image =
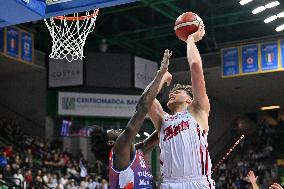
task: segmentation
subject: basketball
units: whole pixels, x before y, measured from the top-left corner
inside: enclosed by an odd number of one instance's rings
[[[198,30],[199,25],[203,25],[203,21],[202,20],[197,14],[190,12],[185,12],[178,17],[175,23],[175,25],[174,29],[177,36],[180,40],[185,41],[187,40],[188,36],[194,33]]]

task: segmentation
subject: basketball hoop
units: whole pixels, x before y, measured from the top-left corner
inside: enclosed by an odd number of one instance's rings
[[[89,33],[90,33],[94,30],[96,19],[99,13],[99,9],[97,9],[93,11],[90,11],[94,13],[86,12],[86,16],[79,16],[78,12],[71,16],[58,16],[47,19],[44,20],[52,38],[53,45],[52,46],[52,51],[49,57],[56,59],[66,59],[70,62],[76,60],[84,58],[83,51],[86,39]]]

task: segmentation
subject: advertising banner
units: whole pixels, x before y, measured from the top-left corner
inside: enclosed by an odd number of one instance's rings
[[[137,88],[144,89],[154,78],[157,72],[157,63],[149,60],[138,57],[135,57],[134,74],[134,84],[135,88]]]
[[[127,118],[132,117],[135,111],[136,105],[138,101],[140,96],[136,95],[125,95],[103,94],[79,93],[63,92],[59,92],[58,99],[58,114],[61,115],[91,116],[110,117],[116,117]]]
[[[239,61],[238,48],[230,48],[226,49],[223,49],[222,52],[222,71],[223,71],[222,75],[225,76],[231,76],[238,75],[239,73]]]
[[[278,45],[276,41],[275,42],[265,43],[266,44],[261,44],[261,70],[264,71],[277,70],[278,68]]]
[[[258,48],[257,44],[253,44],[255,45],[251,45],[243,46],[242,49],[242,73],[247,73],[258,72],[259,68],[258,63]]]
[[[6,53],[7,55],[15,58],[19,58],[19,31],[20,33],[19,29],[12,27],[7,27],[6,42]]]
[[[83,60],[78,60],[70,62],[69,63],[66,59],[60,60],[62,59],[54,59],[50,58],[49,61],[49,87],[56,87],[73,86],[82,85],[83,83]]]

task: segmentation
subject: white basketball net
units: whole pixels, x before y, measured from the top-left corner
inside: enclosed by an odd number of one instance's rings
[[[56,59],[66,59],[70,62],[80,59],[84,58],[83,51],[86,39],[89,33],[90,33],[94,30],[95,24],[99,9],[96,9],[91,15],[90,12],[86,12],[86,16],[80,16],[76,12],[73,17],[68,17],[62,16],[49,18],[44,20],[49,31],[51,35],[53,44],[52,47],[52,51],[49,57]]]

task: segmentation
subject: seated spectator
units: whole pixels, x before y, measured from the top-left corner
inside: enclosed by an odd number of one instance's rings
[[[9,146],[4,148],[3,152],[7,153],[6,154],[7,158],[12,158],[13,154],[13,145],[9,145]]]
[[[8,163],[8,161],[7,157],[6,152],[2,152],[2,156],[0,156],[0,169],[1,169],[5,168]]]
[[[79,171],[78,173],[74,165],[70,163],[68,165],[67,171],[66,171],[69,176],[73,178],[78,178],[79,176]]]
[[[88,174],[87,169],[86,168],[83,162],[84,161],[80,159],[79,168],[80,166],[80,176],[83,180]]]
[[[60,179],[60,183],[64,184],[62,185],[65,186],[68,184],[68,176],[66,173],[63,178],[62,176]]]
[[[75,185],[75,180],[73,179],[71,179],[68,184],[67,187],[67,189],[78,189],[78,186]]]
[[[6,178],[10,178],[8,179],[12,178],[12,173],[10,164],[7,164],[2,172],[3,173],[3,177]]]
[[[43,180],[39,175],[36,175],[34,180],[32,184],[32,185],[37,186],[39,186],[44,185]]]
[[[43,184],[47,185],[51,178],[51,173],[45,173],[42,178]]]
[[[89,185],[88,181],[88,177],[86,177],[81,181],[80,185],[80,189],[87,189]]]
[[[30,168],[26,173],[24,178],[27,185],[28,186],[30,186],[33,180],[32,179],[32,173]]]
[[[64,186],[62,182],[60,180],[59,183],[57,187],[55,188],[58,189],[64,189]]]
[[[51,188],[54,188],[58,186],[58,175],[57,174],[53,174],[51,178]]]
[[[21,169],[16,170],[18,171],[13,175],[13,177],[15,180],[14,181],[17,186],[24,187],[25,189],[24,185],[25,187],[24,181],[24,177],[23,177]]]
[[[64,166],[65,168],[70,161],[70,155],[66,152],[64,152],[62,157],[64,162]]]
[[[96,189],[98,185],[99,188],[101,185],[99,181],[99,177],[97,176],[96,175],[94,181],[91,177],[89,180],[89,188],[92,189]]]
[[[88,183],[88,188],[91,189],[95,189],[97,184],[99,184],[97,182],[93,181],[93,179],[91,176],[88,181],[89,185]]]
[[[22,161],[19,155],[17,155],[13,158],[12,163],[12,168],[13,170],[17,170],[21,168],[22,166],[21,167]]]
[[[108,189],[108,182],[104,179],[102,180],[101,189]]]
[[[24,165],[29,168],[32,168],[33,166],[33,159],[32,150],[29,148],[28,148],[24,155]]]

